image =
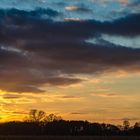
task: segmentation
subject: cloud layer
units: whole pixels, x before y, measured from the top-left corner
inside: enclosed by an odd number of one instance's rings
[[[102,38],[102,34],[114,35],[123,36],[134,38],[140,35],[140,14],[132,14],[123,18],[116,20],[108,22],[102,22],[94,20],[64,21],[54,21],[53,18],[62,14],[52,9],[39,9],[32,11],[28,11],[13,9],[8,10],[0,10],[0,75],[1,79],[0,84],[0,89],[5,91],[18,92],[28,92],[39,93],[44,91],[41,87],[45,85],[57,86],[61,85],[66,86],[66,85],[75,84],[83,81],[83,79],[78,78],[76,74],[100,74],[111,71],[115,71],[120,69],[126,71],[139,71],[140,69],[139,65],[140,61],[140,49],[138,48],[136,49],[125,46],[121,46],[113,44],[107,41]],[[92,39],[90,38],[97,39],[96,43],[90,43],[85,40]]]
[[[0,8],[5,9],[9,9],[13,8],[30,11],[30,10],[34,10],[37,8],[46,8],[53,9],[53,10],[61,12],[63,14],[58,18],[57,16],[56,20],[60,20],[61,21],[65,19],[66,18],[77,18],[85,20],[88,19],[94,19],[102,21],[109,21],[120,18],[133,13],[138,13],[140,12],[139,8],[140,4],[140,1],[138,0],[94,0],[66,0],[68,1],[60,0],[16,0],[1,0],[0,3]]]

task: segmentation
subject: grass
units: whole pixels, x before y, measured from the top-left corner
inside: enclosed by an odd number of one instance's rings
[[[0,136],[0,140],[140,140],[140,137],[126,136],[128,137],[122,136],[124,137],[118,136],[113,136],[111,137],[112,136],[107,137],[109,136],[103,137],[94,136],[96,137],[92,136]]]

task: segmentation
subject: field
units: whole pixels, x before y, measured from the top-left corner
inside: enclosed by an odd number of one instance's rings
[[[98,136],[100,137],[95,136],[97,137],[89,136],[0,136],[0,140],[140,140],[140,137],[128,137],[130,136],[124,137],[126,136],[122,137],[118,137],[120,136],[112,137],[114,136],[110,137],[102,137]]]

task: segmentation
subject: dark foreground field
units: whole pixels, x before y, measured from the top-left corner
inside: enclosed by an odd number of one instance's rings
[[[121,137],[117,136],[111,136],[113,137],[109,136],[104,137],[98,136],[100,137],[96,136],[95,137],[93,136],[0,136],[0,140],[140,140],[140,137],[132,136],[133,137],[129,136],[119,136]]]

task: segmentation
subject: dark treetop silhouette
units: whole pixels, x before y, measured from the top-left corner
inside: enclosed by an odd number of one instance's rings
[[[108,135],[106,136],[117,135],[134,135],[132,136],[140,135],[140,124],[139,122],[135,123],[135,125],[130,127],[129,122],[128,120],[124,120],[123,125],[122,127],[114,126],[116,125],[101,123],[103,124],[95,123],[91,123],[87,121],[72,121],[64,120],[59,116],[57,116],[53,114],[51,114],[47,116],[45,112],[43,111],[38,110],[34,109],[35,110],[31,110],[28,117],[22,122],[11,122],[1,123],[0,126],[0,135],[84,135],[94,135],[103,136]]]

